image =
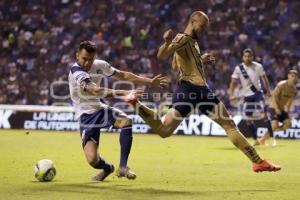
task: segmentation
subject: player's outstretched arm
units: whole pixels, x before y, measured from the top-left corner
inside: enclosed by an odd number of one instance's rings
[[[89,93],[90,95],[102,97],[108,97],[125,96],[129,94],[130,92],[130,90],[115,90],[107,88],[101,87],[100,87],[95,83],[90,80],[90,79],[86,79],[81,82],[80,87],[85,91]]]
[[[137,84],[149,85],[150,86],[155,87],[159,87],[161,88],[167,86],[168,80],[167,82],[167,77],[165,77],[160,74],[151,79],[152,78],[148,78],[137,75],[130,72],[121,71],[117,71],[112,77],[118,80],[127,81]]]

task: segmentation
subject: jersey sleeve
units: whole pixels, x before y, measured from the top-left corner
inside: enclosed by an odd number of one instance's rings
[[[81,86],[83,81],[91,80],[90,79],[90,75],[79,67],[75,66],[77,67],[72,67],[71,70],[72,76],[73,76],[75,81],[78,86]]]
[[[239,79],[240,77],[240,71],[238,66],[236,66],[231,77],[234,79]]]
[[[170,45],[172,47],[174,47],[175,51],[177,51],[185,47],[188,43],[188,37],[183,34],[177,34],[173,40],[172,41]]]
[[[265,75],[265,71],[262,65],[260,63],[258,66],[258,75],[261,76]]]
[[[101,60],[96,60],[95,63],[96,61],[96,65],[99,70],[101,70],[101,73],[106,76],[109,77],[113,75],[117,72],[119,71],[119,70],[110,65],[108,62]]]

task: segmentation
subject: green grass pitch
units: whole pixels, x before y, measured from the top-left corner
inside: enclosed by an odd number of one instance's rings
[[[31,131],[27,135],[25,130],[2,130],[0,132],[0,200],[38,199],[49,200],[78,200],[89,199],[114,200],[118,199],[135,200],[147,199],[156,200],[177,200],[206,199],[213,200],[217,199],[228,200],[252,199],[259,200],[295,200],[300,199],[300,141],[290,140],[278,140],[277,148],[267,147],[258,147],[259,154],[283,166],[283,170],[277,173],[261,173],[257,174],[251,171],[251,164],[241,152],[234,148],[227,138],[220,138],[192,136],[188,137],[180,136],[175,136],[166,139],[162,139],[156,135],[143,135],[135,134],[129,165],[138,175],[137,179],[133,181],[118,178],[113,175],[109,176],[104,182],[95,182],[90,179],[97,171],[88,166],[84,157],[80,142],[79,133],[64,132]],[[52,182],[44,183],[38,182],[33,175],[33,167],[37,160],[46,158],[54,161],[57,169],[57,175]],[[100,152],[106,159],[117,165],[119,158],[119,147],[118,134],[102,134]]]

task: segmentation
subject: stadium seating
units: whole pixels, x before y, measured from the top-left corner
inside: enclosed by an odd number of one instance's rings
[[[48,105],[59,102],[69,104],[67,84],[61,84],[57,87],[51,83],[60,81],[67,81],[69,67],[74,60],[74,53],[79,42],[85,40],[94,40],[99,47],[98,56],[108,61],[114,66],[122,70],[126,70],[141,74],[156,74],[161,73],[172,77],[176,77],[176,72],[170,73],[170,62],[156,60],[156,54],[158,47],[162,42],[162,35],[165,30],[170,27],[178,31],[183,31],[187,16],[196,8],[207,12],[211,20],[210,29],[200,44],[201,49],[213,51],[217,57],[217,62],[215,66],[206,66],[206,72],[209,84],[220,96],[223,101],[228,105],[227,91],[232,71],[235,65],[239,63],[241,58],[241,51],[246,47],[252,47],[255,51],[257,60],[263,64],[271,83],[272,89],[279,80],[284,79],[289,69],[294,67],[300,71],[300,37],[296,37],[300,32],[300,16],[296,10],[300,5],[300,1],[264,1],[254,0],[250,1],[220,0],[206,2],[189,0],[181,1],[153,0],[148,3],[136,0],[123,0],[88,1],[79,0],[75,1],[65,0],[48,1],[44,0],[35,0],[13,1],[3,0],[0,4],[1,43],[0,60],[0,104],[21,104]],[[58,95],[67,97],[58,99],[50,95],[51,91]],[[175,83],[170,85],[170,93]]]

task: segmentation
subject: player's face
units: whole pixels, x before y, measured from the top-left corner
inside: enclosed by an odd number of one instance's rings
[[[298,78],[298,76],[296,74],[292,73],[291,72],[288,76],[289,81],[290,80],[295,84],[297,84]]]
[[[76,57],[77,61],[82,68],[87,71],[90,70],[91,67],[96,57],[96,53],[89,53],[84,49],[81,50],[76,53]]]
[[[199,37],[206,29],[208,25],[208,19],[203,16],[197,16],[199,15],[195,16],[193,20],[192,21],[193,32]]]
[[[248,65],[249,64],[251,64],[253,60],[253,55],[250,53],[247,52],[243,54],[243,62]]]

